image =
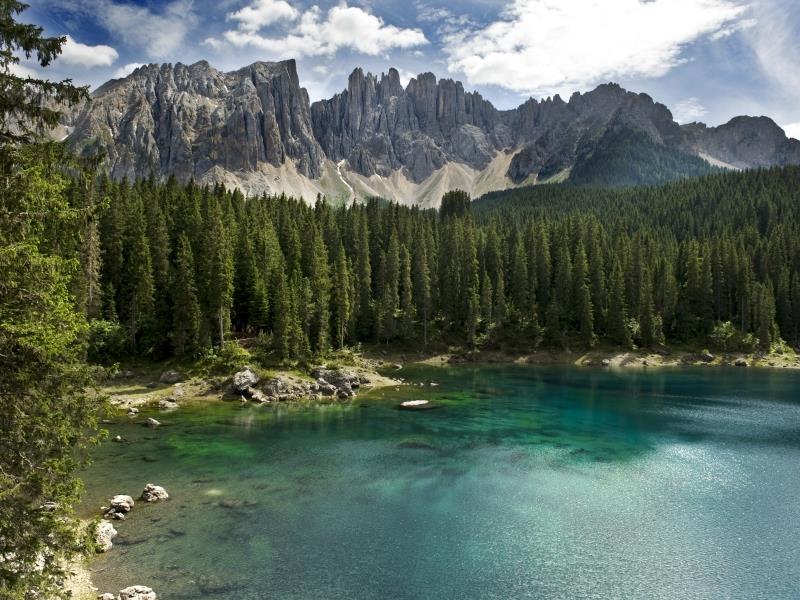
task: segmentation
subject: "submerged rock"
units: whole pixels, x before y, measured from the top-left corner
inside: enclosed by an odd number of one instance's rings
[[[151,417],[147,419],[146,424],[147,426],[151,428],[155,428],[161,425],[161,423],[157,420]]]
[[[156,502],[156,501],[169,499],[169,496],[167,492],[163,487],[149,483],[145,487],[140,498],[146,502]]]
[[[108,521],[103,520],[98,523],[95,530],[94,540],[95,540],[97,552],[106,552],[113,547],[112,540],[118,533],[111,523]]]
[[[151,588],[140,585],[135,585],[126,588],[120,591],[118,596],[118,600],[157,600],[157,595]]]
[[[427,400],[410,400],[401,403],[398,408],[402,410],[428,410],[438,408],[441,406],[431,402]]]

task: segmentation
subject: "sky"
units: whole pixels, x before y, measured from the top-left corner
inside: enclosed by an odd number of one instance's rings
[[[632,91],[645,92],[669,107],[678,122],[702,121],[715,126],[741,114],[770,116],[792,136],[800,139],[800,2],[796,0],[472,0],[466,2],[357,0],[329,2],[274,0],[26,0],[31,5],[21,19],[42,26],[48,35],[68,36],[62,56],[45,70],[23,61],[18,70],[33,70],[52,79],[69,77],[79,84],[96,87],[111,78],[124,76],[141,64],[207,61],[225,72],[261,60],[297,59],[301,84],[308,89],[312,101],[330,96],[346,87],[348,74],[356,67],[378,74],[395,66],[404,83],[416,74],[428,72],[462,81],[467,90],[477,90],[499,108],[513,108],[530,97],[541,99],[558,93],[566,100],[572,92],[585,92],[611,80]]]

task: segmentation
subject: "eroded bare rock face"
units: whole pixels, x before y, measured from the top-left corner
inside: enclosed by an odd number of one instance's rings
[[[144,65],[124,79],[110,81],[94,92],[92,101],[75,121],[75,131],[69,139],[79,147],[90,149],[98,145],[108,154],[107,167],[112,177],[133,179],[150,175],[174,175],[181,180],[200,177],[216,165],[232,171],[255,169],[260,161],[277,166],[288,160],[294,161],[299,172],[311,178],[319,176],[323,154],[311,131],[308,94],[300,87],[295,62],[290,60],[276,63],[258,62],[234,72],[221,73],[203,61],[188,66],[182,64]]]
[[[717,128],[700,124],[678,125],[667,108],[646,95],[629,92],[615,84],[604,84],[585,94],[575,93],[566,101],[557,95],[543,100],[530,99],[513,110],[498,110],[478,93],[465,91],[461,83],[425,72],[403,85],[395,68],[379,76],[354,69],[343,92],[311,104],[306,90],[300,86],[295,60],[271,63],[258,62],[233,72],[222,73],[203,61],[188,66],[180,63],[142,66],[124,79],[112,80],[94,92],[92,102],[65,115],[64,127],[71,132],[69,143],[86,152],[101,150],[107,155],[106,167],[113,179],[175,176],[178,180],[243,185],[251,193],[297,190],[310,193],[353,189],[346,175],[388,178],[397,174],[412,184],[422,184],[446,166],[459,165],[476,177],[490,169],[499,155],[508,157],[482,191],[547,180],[566,173],[613,133],[630,130],[644,135],[650,142],[736,169],[800,163],[800,142],[789,139],[773,121],[765,117],[738,117]],[[277,183],[285,173],[294,178],[291,184]]]

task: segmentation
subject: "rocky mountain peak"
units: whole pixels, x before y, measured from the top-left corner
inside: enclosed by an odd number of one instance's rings
[[[558,95],[539,101],[531,98],[513,110],[498,110],[478,93],[466,91],[460,82],[428,72],[413,77],[404,88],[395,67],[377,76],[356,67],[348,78],[346,88],[329,99],[310,103],[306,90],[301,87],[295,60],[257,62],[232,72],[220,72],[207,62],[143,65],[126,77],[109,81],[94,92],[92,102],[69,117],[70,142],[79,148],[104,150],[108,170],[114,178],[175,175],[179,178],[236,183],[246,180],[250,191],[285,189],[274,185],[284,174],[303,190],[325,191],[331,181],[352,194],[354,185],[404,201],[420,200],[400,194],[440,193],[445,180],[433,187],[426,185],[436,173],[455,173],[462,188],[480,179],[483,191],[506,186],[564,178],[575,164],[591,156],[600,143],[611,144],[634,131],[652,144],[735,168],[800,163],[800,141],[787,139],[782,130],[768,117],[738,117],[717,128],[698,124],[678,126],[668,108],[647,95],[630,92],[615,83],[602,84],[589,92],[572,94],[567,101]],[[408,183],[402,192],[387,189],[380,181],[396,174]],[[322,177],[333,168],[333,178]]]

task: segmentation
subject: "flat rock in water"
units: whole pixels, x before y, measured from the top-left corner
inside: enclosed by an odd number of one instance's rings
[[[438,408],[441,406],[431,402],[427,400],[410,400],[401,403],[398,408],[402,410],[428,410]]]

